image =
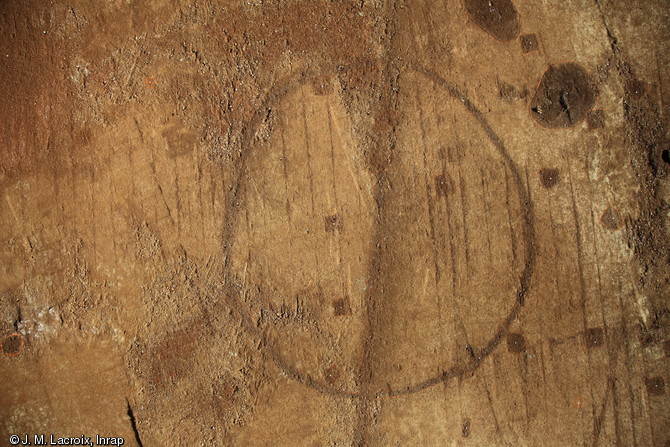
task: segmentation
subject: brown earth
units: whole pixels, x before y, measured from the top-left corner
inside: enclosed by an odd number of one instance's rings
[[[526,1],[200,1],[0,1],[0,241],[3,245],[0,281],[0,445],[14,435],[115,436],[140,446],[408,446],[670,446],[670,293],[669,198],[670,8],[665,0]]]

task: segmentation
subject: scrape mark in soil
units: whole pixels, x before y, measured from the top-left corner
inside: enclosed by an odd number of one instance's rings
[[[136,420],[132,409],[128,400],[126,398],[127,408],[127,414],[129,418],[131,425],[131,427],[135,436],[135,439],[139,447],[143,447],[143,446],[139,433],[137,426]]]
[[[529,91],[525,88],[521,89],[516,87],[501,80],[497,80],[497,84],[500,98],[506,100],[516,100],[525,99],[529,95]]]

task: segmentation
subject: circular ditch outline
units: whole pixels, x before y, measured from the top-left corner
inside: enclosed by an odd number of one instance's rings
[[[512,323],[516,319],[528,296],[536,258],[533,206],[519,171],[502,141],[479,110],[464,94],[435,72],[419,66],[406,66],[402,68],[419,74],[443,89],[451,98],[460,102],[479,124],[512,174],[514,186],[517,192],[522,213],[522,236],[525,246],[524,267],[520,277],[514,305],[499,325],[498,330],[483,347],[472,349],[474,354],[468,362],[453,366],[439,374],[401,388],[384,390],[371,397],[378,399],[413,394],[458,377],[473,373],[503,340]],[[235,166],[236,177],[227,206],[223,232],[224,286],[223,295],[230,309],[241,318],[245,327],[248,331],[261,339],[262,349],[283,373],[302,384],[325,394],[352,398],[369,397],[357,390],[340,389],[312,378],[309,374],[299,370],[287,360],[255,323],[239,296],[245,292],[234,285],[235,281],[230,272],[230,254],[233,243],[233,229],[243,198],[244,181],[246,173],[246,162],[249,155],[255,148],[253,143],[257,130],[271,109],[285,97],[307,81],[314,73],[304,72],[281,83],[269,91],[260,107],[243,130],[242,150]]]

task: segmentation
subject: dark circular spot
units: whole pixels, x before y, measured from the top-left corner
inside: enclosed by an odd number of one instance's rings
[[[2,342],[2,350],[5,355],[12,356],[19,354],[23,346],[23,338],[18,334],[13,334],[4,338]]]
[[[473,22],[486,32],[498,40],[507,41],[513,40],[517,36],[520,27],[517,12],[511,0],[464,0],[464,4],[467,12]]]
[[[539,124],[551,128],[566,128],[573,127],[584,119],[595,101],[596,91],[587,72],[579,65],[575,63],[566,63],[558,65],[550,66],[544,74],[530,105],[533,116]]]
[[[544,187],[548,189],[553,187],[559,183],[560,179],[559,170],[555,168],[544,168],[540,170],[540,176],[541,182]]]
[[[669,164],[670,164],[670,150],[666,149],[662,151],[662,155],[661,156],[663,161]]]

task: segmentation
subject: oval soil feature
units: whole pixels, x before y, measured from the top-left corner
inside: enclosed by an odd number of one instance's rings
[[[551,66],[545,72],[535,93],[530,106],[533,118],[541,125],[551,128],[572,128],[583,120],[595,102],[596,91],[587,72],[579,65],[575,63],[565,63]]]

